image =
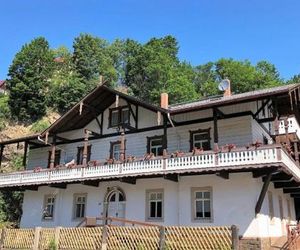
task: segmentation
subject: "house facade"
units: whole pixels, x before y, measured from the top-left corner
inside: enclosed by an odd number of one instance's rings
[[[160,106],[152,105],[104,86],[99,86],[41,134],[0,142],[1,156],[7,144],[24,142],[24,159],[25,171],[4,174],[0,174],[0,189],[24,190],[23,212],[21,227],[37,227],[76,226],[86,217],[112,217],[164,225],[213,226],[237,224],[241,236],[245,239],[263,238],[268,239],[281,237],[287,234],[287,225],[296,223],[295,199],[300,197],[299,140],[299,109],[300,85],[289,85],[275,88],[234,95],[220,96],[194,102],[168,106],[168,95],[162,94]]]

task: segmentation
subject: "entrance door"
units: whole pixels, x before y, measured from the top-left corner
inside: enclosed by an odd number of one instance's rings
[[[120,190],[117,189],[112,191],[108,194],[106,201],[106,206],[107,210],[106,215],[108,217],[119,218],[124,219],[125,217],[125,206],[126,204],[125,197],[124,193]],[[112,224],[117,225],[121,225],[125,223],[121,222],[112,221]]]

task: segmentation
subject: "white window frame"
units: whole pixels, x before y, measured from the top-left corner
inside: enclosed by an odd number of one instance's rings
[[[153,153],[152,150],[153,148],[155,151],[154,155],[157,156],[159,156],[159,150],[160,148],[163,149],[163,136],[156,136],[152,137],[149,137],[149,154]],[[159,145],[154,145],[154,146],[152,145],[153,141],[161,141],[161,144]]]
[[[116,160],[120,160],[121,150],[121,143],[116,143],[112,145],[112,158]],[[120,149],[116,150],[116,148],[117,147]],[[118,157],[115,157],[115,155],[118,155]]]
[[[55,210],[56,196],[51,194],[48,194],[44,196],[44,204],[42,214],[42,220],[49,221],[53,221],[54,219],[55,214]],[[52,206],[52,216],[46,216],[46,212],[48,211],[48,206]],[[48,203],[48,199],[53,199],[53,201],[49,202]]]
[[[162,189],[149,189],[151,190],[146,190],[146,221],[158,221],[163,222],[164,220],[164,190]],[[151,202],[155,202],[156,211],[156,215],[155,217],[151,217]],[[157,217],[157,206],[158,202],[161,202],[161,217]],[[156,194],[156,198],[155,199],[151,199],[151,194]],[[161,194],[161,199],[157,198],[157,194]]]
[[[87,202],[87,194],[85,193],[78,193],[77,195],[77,193],[73,195],[73,219],[76,220],[84,218],[86,216]],[[77,217],[77,205],[85,205],[84,206],[83,216]],[[78,198],[84,198],[84,202],[78,202]],[[80,210],[82,210],[82,206],[81,206]],[[81,214],[82,211],[80,211]]]
[[[213,221],[213,192],[212,187],[192,187],[191,190],[191,208],[192,222],[197,222],[212,223]],[[201,218],[196,216],[196,202],[199,201],[203,201],[203,207],[204,205],[204,201],[206,201],[209,200],[210,204],[210,217],[208,218]],[[210,193],[210,198],[196,198],[196,193],[199,192],[203,192],[201,193],[208,192]],[[204,211],[204,206],[203,208],[203,213]]]
[[[196,140],[196,137],[197,135],[208,134],[208,132],[196,132],[198,133],[193,133],[193,147],[197,147],[195,145],[196,143],[200,143],[201,147],[200,145],[200,148],[203,148],[203,143],[210,143],[210,141],[211,140],[207,139]],[[197,148],[199,148],[198,146]]]

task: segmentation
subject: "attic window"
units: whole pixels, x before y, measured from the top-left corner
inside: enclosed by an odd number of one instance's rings
[[[118,126],[126,124],[127,126],[130,122],[130,114],[128,106],[121,106],[123,107],[114,108],[109,110],[109,127],[118,127]]]

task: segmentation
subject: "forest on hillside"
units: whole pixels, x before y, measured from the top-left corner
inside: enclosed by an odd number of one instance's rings
[[[9,95],[0,95],[0,133],[9,125],[22,124],[31,125],[31,133],[43,131],[51,123],[43,117],[50,111],[63,114],[99,83],[101,75],[105,83],[151,103],[159,103],[160,92],[169,92],[170,103],[176,103],[195,100],[208,96],[219,94],[218,83],[225,78],[229,78],[232,84],[232,92],[238,93],[285,84],[300,82],[300,73],[287,80],[282,79],[275,65],[270,62],[262,60],[253,65],[248,59],[240,61],[229,58],[221,58],[216,61],[194,66],[189,62],[180,60],[178,55],[179,45],[175,37],[169,36],[158,38],[152,38],[144,44],[131,39],[117,39],[112,42],[87,34],[81,34],[73,40],[73,46],[71,50],[64,46],[57,48],[51,48],[47,40],[43,37],[39,37],[23,45],[21,49],[15,56],[8,70],[8,77],[6,81]],[[18,192],[11,193],[2,191],[0,197],[0,222],[9,221],[18,224],[21,212],[20,203],[22,199],[22,194]],[[12,169],[18,169],[22,164],[17,155],[11,162]]]

